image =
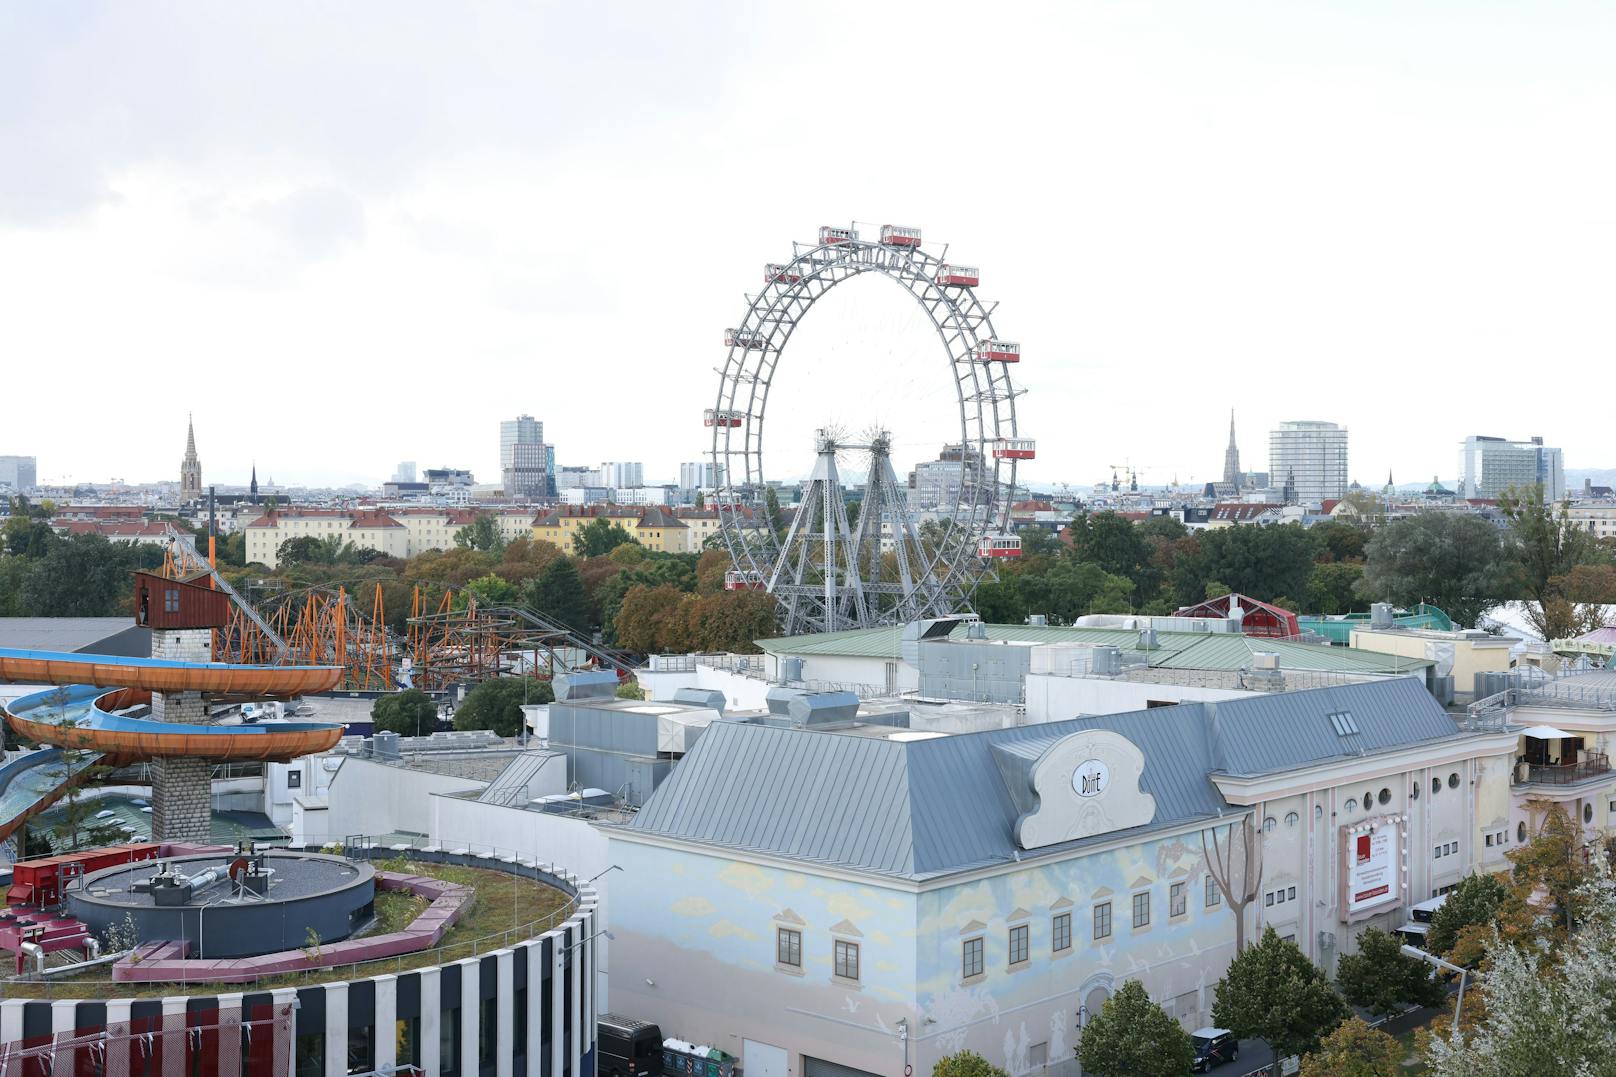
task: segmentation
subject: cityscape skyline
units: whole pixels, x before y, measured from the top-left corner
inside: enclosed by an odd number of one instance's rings
[[[837,12],[716,9],[700,20],[652,7],[631,47],[607,11],[502,12],[499,33],[432,8],[402,12],[385,27],[342,9],[260,17],[220,8],[200,17],[102,8],[59,19],[26,7],[0,14],[12,114],[0,156],[14,182],[0,192],[0,285],[13,300],[0,337],[14,394],[48,400],[63,369],[107,390],[75,402],[72,425],[43,408],[10,415],[4,451],[37,454],[49,480],[169,475],[173,448],[132,441],[109,467],[101,444],[77,432],[118,424],[125,395],[160,363],[206,365],[219,392],[289,426],[319,414],[320,438],[276,437],[273,453],[246,426],[205,420],[207,397],[151,403],[154,430],[198,410],[212,472],[336,486],[390,475],[398,453],[495,474],[484,432],[519,405],[543,416],[562,460],[688,461],[701,457],[723,337],[762,271],[822,225],[888,221],[918,226],[974,266],[1006,336],[1022,343],[1020,435],[1040,439],[1029,481],[1092,481],[1129,462],[1147,483],[1217,479],[1228,406],[1254,434],[1298,415],[1320,415],[1354,430],[1353,478],[1450,473],[1457,441],[1473,431],[1542,431],[1578,466],[1602,464],[1598,397],[1497,393],[1529,365],[1597,366],[1612,344],[1601,314],[1616,223],[1587,215],[1616,176],[1616,150],[1591,137],[1616,100],[1606,49],[1613,13],[1479,12],[1456,39],[1438,8],[1402,8],[1392,35],[1379,14],[1281,6],[1216,16],[1183,4],[1171,16],[1102,8],[1015,10],[964,40],[953,28],[971,9],[859,10],[860,30],[972,74],[956,112],[917,111],[900,87],[869,78]],[[770,420],[771,472],[808,474],[815,425],[888,426],[900,468],[950,442],[944,368],[915,303],[873,285],[822,301],[791,342]],[[938,151],[975,129],[1016,164],[940,183],[930,153],[903,168],[816,170],[814,182],[758,183],[757,176],[793,176],[825,145],[855,160],[889,152],[891,131]],[[1498,222],[1544,172],[1559,177],[1555,198],[1534,201],[1530,227]],[[201,78],[215,109],[127,109],[128,100],[190,101]],[[828,100],[780,102],[782,80],[827,87]],[[375,434],[386,414],[412,415],[408,445]],[[703,238],[671,259],[641,258],[694,228]],[[1410,407],[1464,416],[1464,428],[1408,417]],[[570,105],[535,116],[508,103],[559,97]],[[543,397],[515,403],[509,388],[541,375]],[[654,287],[623,266],[657,264]]]

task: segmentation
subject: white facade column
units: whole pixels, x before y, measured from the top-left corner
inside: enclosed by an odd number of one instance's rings
[[[461,978],[461,1043],[460,1048],[461,1070],[465,1077],[474,1077],[479,1071],[480,1017],[480,963],[477,958],[460,960]]]
[[[442,1034],[442,1016],[440,996],[440,970],[434,967],[421,970],[419,974],[420,1017],[419,1022],[420,1050],[420,1067],[425,1074],[434,1074],[440,1071],[440,1038]]]
[[[373,1057],[373,1067],[378,1070],[385,1070],[397,1062],[397,981],[394,975],[385,975],[374,978]]]
[[[324,1037],[325,1073],[339,1075],[347,1073],[348,1023],[348,986],[346,982],[335,982],[324,985],[325,1020]]]
[[[527,959],[527,990],[526,1003],[527,1013],[526,1036],[526,1053],[528,1077],[537,1077],[541,1066],[542,1032],[548,1016],[543,1013],[542,1002],[543,977],[545,972],[542,941],[535,941],[525,947]]]
[[[548,1020],[551,1042],[551,1075],[562,1074],[564,1039],[563,978],[565,973],[564,958],[569,932],[564,930],[550,937],[551,949],[550,969],[551,973],[551,1010]]]
[[[571,987],[571,1004],[567,1019],[570,1030],[570,1073],[575,1076],[580,1074],[582,1047],[581,1041],[582,1023],[580,1017],[582,1010],[580,991],[582,982],[581,967],[578,957],[583,947],[581,947],[570,955],[572,959],[567,973]]]
[[[7,999],[0,1003],[0,1042],[10,1043],[23,1039],[23,1016],[25,1000],[19,999]]]
[[[509,950],[502,950],[495,955],[496,967],[496,1077],[514,1077],[514,976],[513,953]]]
[[[218,1009],[216,1013],[215,1026],[217,1031],[215,1059],[221,1073],[228,1072],[226,1065],[230,1059],[239,1057],[241,1038],[241,1023],[246,1019],[242,1009],[243,992],[234,992],[217,996]],[[224,1020],[225,1015],[232,1012],[236,1017],[227,1026]],[[235,1045],[231,1050],[232,1037]]]
[[[162,1077],[185,1077],[186,1071],[186,1005],[188,1000],[186,996],[171,996],[162,999],[162,1040],[163,1044]]]
[[[272,1035],[269,1049],[272,1054],[272,1073],[293,1077],[296,1061],[296,1046],[298,1033],[299,1013],[297,990],[293,988],[280,988],[271,992],[271,1029],[280,1012],[284,1011],[288,1014],[286,1036]],[[253,1052],[263,1050],[255,1038]]]

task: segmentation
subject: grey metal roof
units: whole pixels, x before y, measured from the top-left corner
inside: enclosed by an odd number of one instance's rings
[[[132,616],[115,617],[0,617],[0,646],[49,651],[94,653],[125,657],[150,657],[150,629],[136,626]]]
[[[1089,728],[1114,731],[1138,745],[1146,759],[1140,787],[1157,801],[1155,819],[1134,831],[1141,835],[1190,821],[1246,811],[1224,801],[1209,776],[1216,772],[1259,774],[1463,735],[1418,682],[1406,679],[1267,695],[1209,705],[1194,704],[906,742],[745,723],[714,723],[627,827],[632,831],[902,878],[924,879],[1010,860],[1048,856],[1116,837],[1111,833],[1030,852],[1016,847],[1013,828],[1022,810],[1007,787],[1006,760],[1031,760],[1060,738]],[[1362,734],[1348,738],[1336,737],[1328,715],[1343,710],[1351,712]]]
[[[1250,699],[1206,705],[1219,753],[1219,769],[1232,775],[1261,775],[1348,756],[1373,754],[1419,743],[1460,736],[1456,724],[1416,678],[1396,678],[1388,680],[1323,688],[1297,693],[1254,694]],[[1328,715],[1339,712],[1350,713],[1360,733],[1346,737],[1337,736]]]

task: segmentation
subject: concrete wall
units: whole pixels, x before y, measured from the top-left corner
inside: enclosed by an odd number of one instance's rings
[[[1349,645],[1355,649],[1416,659],[1438,660],[1440,652],[1448,646],[1452,646],[1455,699],[1468,700],[1472,698],[1475,674],[1481,672],[1507,672],[1511,667],[1510,649],[1519,640],[1502,637],[1467,639],[1456,634],[1421,633],[1402,631],[1376,631],[1365,628],[1352,630]]]
[[[1079,716],[1124,713],[1144,709],[1153,701],[1211,701],[1240,698],[1249,695],[1246,691],[1191,686],[1063,676],[1048,674],[1028,674],[1026,684],[1026,713],[1028,724],[1063,720]]]
[[[330,783],[328,829],[333,838],[348,835],[373,835],[396,831],[428,834],[433,820],[431,794],[480,790],[488,783],[385,764],[357,758],[345,758]]]

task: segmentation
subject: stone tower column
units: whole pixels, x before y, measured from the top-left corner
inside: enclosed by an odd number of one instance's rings
[[[210,837],[212,761],[195,758],[168,758],[154,760],[151,765],[153,791],[152,804],[152,837],[158,841],[205,841]],[[211,660],[211,631],[207,629],[183,630],[155,630],[152,635],[152,657],[197,662]],[[207,702],[199,692],[153,693],[153,720],[199,725],[210,722]]]

